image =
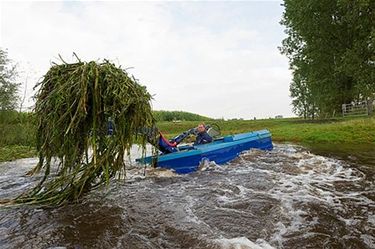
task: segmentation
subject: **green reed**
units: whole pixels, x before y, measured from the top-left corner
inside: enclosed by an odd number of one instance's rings
[[[125,167],[124,158],[134,142],[140,142],[144,148],[146,141],[143,136],[137,138],[137,131],[143,127],[151,127],[154,123],[150,101],[151,97],[144,86],[140,85],[135,78],[122,69],[107,61],[100,63],[92,61],[87,63],[79,61],[72,64],[65,63],[53,65],[38,85],[39,90],[36,95],[35,115],[37,124],[36,139],[36,148],[38,153],[39,161],[34,169],[28,173],[33,174],[43,171],[43,177],[36,187],[16,198],[15,203],[27,203],[60,205],[66,202],[79,200],[84,194],[97,187],[109,183],[110,179],[125,174]],[[110,120],[115,126],[114,135],[109,135],[107,131]],[[51,174],[52,167],[57,167],[57,173]],[[57,163],[51,162],[56,158]]]

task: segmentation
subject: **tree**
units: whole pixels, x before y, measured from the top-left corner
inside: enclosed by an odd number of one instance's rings
[[[16,109],[19,100],[18,95],[18,88],[20,84],[16,82],[17,72],[17,68],[8,57],[7,51],[0,48],[0,111],[5,110],[12,110]]]
[[[371,0],[356,1],[344,0],[324,0],[320,1],[300,0],[284,0],[285,9],[281,23],[286,29],[287,38],[283,40],[281,50],[289,59],[290,67],[293,72],[293,79],[290,88],[295,113],[305,117],[313,117],[317,115],[321,117],[333,116],[340,111],[342,104],[365,99],[371,97],[375,91],[375,67],[374,58],[375,52],[374,47],[375,23],[375,1]]]
[[[347,0],[338,1],[339,8],[343,10],[343,15],[342,20],[347,24],[351,45],[342,56],[342,61],[341,70],[345,72],[352,77],[356,84],[354,86],[354,93],[359,100],[365,100],[374,97],[375,89],[375,7],[375,2],[371,0],[352,1]]]

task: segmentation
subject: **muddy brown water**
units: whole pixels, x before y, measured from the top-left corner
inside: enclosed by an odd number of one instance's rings
[[[140,167],[130,167],[126,181],[114,181],[109,187],[93,191],[80,204],[72,204],[57,208],[42,208],[26,206],[8,208],[0,207],[0,248],[183,248],[249,248],[253,249],[284,248],[375,248],[375,194],[374,183],[375,161],[375,149],[368,146],[360,149],[337,149],[318,147],[313,149],[289,144],[276,144],[273,151],[267,152],[254,150],[246,152],[235,160],[223,166],[207,163],[197,172],[186,175],[177,175],[167,170],[147,169],[144,177],[144,169]],[[36,164],[36,159],[24,159],[0,164],[0,199],[13,197],[30,187],[38,181],[39,177],[26,177],[25,173]]]

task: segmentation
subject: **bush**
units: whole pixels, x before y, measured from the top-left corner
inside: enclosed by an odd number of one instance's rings
[[[33,113],[29,113],[13,111],[0,111],[0,147],[12,145],[35,146],[35,119]]]

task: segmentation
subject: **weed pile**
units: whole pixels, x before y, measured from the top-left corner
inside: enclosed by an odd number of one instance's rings
[[[106,60],[100,63],[92,61],[87,63],[79,61],[71,64],[65,63],[53,65],[38,85],[39,89],[36,95],[35,115],[37,123],[36,146],[39,158],[38,164],[29,174],[44,172],[42,179],[36,187],[16,198],[16,203],[30,203],[55,205],[78,200],[86,193],[99,186],[108,184],[111,179],[125,174],[125,167],[124,158],[132,145],[136,142],[141,144],[145,149],[146,138],[141,135],[137,135],[137,131],[143,127],[150,127],[154,125],[154,120],[150,101],[152,97],[147,91],[145,87],[139,84],[136,79],[125,71]]]

